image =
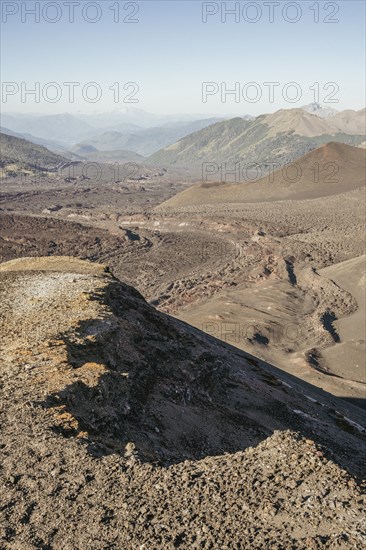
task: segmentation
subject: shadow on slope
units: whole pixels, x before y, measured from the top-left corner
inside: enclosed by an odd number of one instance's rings
[[[44,404],[48,408],[55,408],[62,413],[52,429],[66,437],[76,437],[87,446],[89,453],[96,458],[116,452],[132,460],[137,456],[141,461],[164,465],[234,452],[256,445],[277,430],[293,430],[323,446],[325,452],[354,475],[360,475],[362,468],[362,454],[365,450],[365,436],[359,423],[363,413],[298,379],[264,363],[251,356],[204,333],[157,311],[147,304],[138,292],[114,279],[102,291],[95,294],[94,299],[101,301],[114,314],[104,318],[82,321],[75,330],[61,336],[67,347],[69,365],[74,369],[75,382],[49,396]]]

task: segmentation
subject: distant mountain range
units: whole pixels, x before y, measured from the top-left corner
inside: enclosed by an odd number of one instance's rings
[[[118,149],[126,149],[137,153],[144,156],[150,155],[154,152],[194,132],[218,122],[218,118],[214,118],[182,123],[177,123],[159,127],[148,128],[135,130],[134,132],[122,132],[114,130],[110,130],[99,134],[93,138],[89,138],[81,142],[81,145],[91,145],[100,151],[108,151]]]
[[[281,110],[254,118],[248,115],[225,120],[215,118],[192,120],[163,119],[165,125],[142,128],[132,122],[133,116],[146,124],[158,117],[139,110],[122,112],[106,114],[84,115],[85,121],[69,114],[48,116],[2,114],[1,133],[42,147],[43,156],[45,147],[57,157],[75,161],[124,162],[129,161],[142,162],[145,156],[149,156],[146,162],[151,165],[167,166],[171,165],[198,168],[203,162],[232,165],[239,162],[283,165],[320,146],[331,141],[337,141],[358,147],[365,143],[365,109],[358,111],[349,110],[338,112],[315,103],[298,109]],[[108,123],[112,120],[118,123],[110,129],[92,127],[91,123]],[[20,148],[22,157],[31,163],[31,154],[25,156],[24,142]]]
[[[184,115],[159,116],[136,109],[127,111],[75,116],[70,114],[48,115],[28,115],[3,113],[1,119],[3,131],[45,146],[57,153],[68,155],[67,151],[81,145],[90,145],[101,151],[129,150],[144,156],[148,156],[169,144],[211,124],[224,119],[219,117],[195,119]]]
[[[108,129],[113,129],[121,131],[131,131],[140,129],[164,126],[176,126],[183,124],[214,117],[201,114],[182,114],[162,115],[151,113],[135,107],[125,107],[123,108],[118,108],[110,112],[104,112],[88,114],[78,114],[77,117],[91,126],[99,129],[103,128]],[[218,119],[231,118],[229,117],[220,117],[214,116]]]
[[[147,159],[148,163],[160,165],[198,166],[204,163],[215,163],[219,165],[225,163],[232,165],[238,162],[253,163],[276,163],[283,165],[322,145],[331,141],[337,141],[351,145],[358,146],[365,142],[365,109],[358,111],[347,110],[335,113],[326,117],[321,117],[309,112],[305,109],[298,109],[280,110],[271,114],[259,116],[252,120],[245,120],[239,117],[214,124],[190,135],[156,152]]]

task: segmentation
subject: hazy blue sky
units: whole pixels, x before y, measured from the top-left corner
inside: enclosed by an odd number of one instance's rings
[[[43,112],[47,113],[104,111],[131,106],[158,113],[256,114],[308,103],[314,100],[314,92],[309,89],[315,82],[319,82],[320,102],[335,89],[333,84],[323,91],[325,83],[335,82],[340,89],[334,96],[340,103],[329,105],[338,109],[363,107],[365,102],[364,58],[364,40],[365,6],[363,1],[319,2],[310,1],[282,2],[274,8],[274,22],[269,21],[269,7],[262,1],[240,3],[240,21],[236,23],[233,15],[228,15],[225,23],[221,21],[220,2],[212,2],[206,9],[201,1],[159,1],[149,0],[132,3],[107,0],[97,2],[75,1],[74,22],[70,22],[67,2],[39,2],[41,11],[40,22],[36,23],[33,16],[25,13],[22,4],[31,9],[37,2],[7,2],[2,0],[2,81],[30,88],[39,81],[41,88],[50,81],[58,83],[62,98],[55,103],[46,102],[40,94],[40,104],[28,95],[22,103],[20,91],[2,101],[3,111]],[[89,103],[82,95],[81,88],[91,81],[99,84],[102,97],[97,103]],[[283,98],[282,89],[288,82],[298,82],[303,96],[293,104]],[[123,100],[133,88],[123,91],[123,84],[133,81],[139,85],[138,103],[124,105]],[[223,81],[229,90],[239,81],[241,96],[238,104],[232,94],[223,101],[220,94]],[[216,82],[215,95],[209,96],[206,103],[202,103],[202,82]],[[75,89],[75,103],[69,102],[69,91],[63,82],[78,82],[82,85]],[[121,83],[120,103],[113,102],[113,92],[108,88],[116,82]],[[263,82],[280,82],[274,93],[274,103],[269,102],[269,91]],[[138,4],[137,23],[122,22],[134,9],[134,4]],[[202,10],[218,8],[218,13],[207,17],[207,23],[202,22]],[[97,4],[100,20],[94,23],[86,22],[81,11],[91,20],[97,15],[97,8],[91,4]],[[248,101],[259,89],[263,95],[255,104]],[[244,88],[248,82],[257,82],[257,88]],[[50,98],[56,93],[56,88],[46,88]],[[118,3],[121,21],[114,22]],[[244,20],[242,8],[247,19],[259,18],[254,24]],[[324,23],[326,17],[340,20],[336,23]],[[314,22],[317,4],[319,8],[319,23]],[[90,100],[95,89],[91,87],[86,89]],[[299,21],[292,23],[285,20],[300,16]],[[296,90],[289,87],[288,93],[292,98]],[[233,8],[236,2],[226,2],[227,8]],[[57,17],[61,19],[53,23],[45,20]],[[6,13],[18,10],[14,15]]]

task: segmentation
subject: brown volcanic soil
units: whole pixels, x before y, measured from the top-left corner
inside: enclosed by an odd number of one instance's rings
[[[151,168],[137,163],[121,163],[107,164],[94,162],[82,163],[69,161],[56,172],[37,172],[27,171],[22,176],[22,170],[15,167],[11,175],[5,171],[0,174],[1,187],[0,200],[1,210],[11,213],[20,212],[29,214],[46,215],[87,223],[116,223],[122,215],[139,213],[168,199],[186,187],[188,182],[192,180],[185,170]]]
[[[154,206],[169,198],[187,186],[178,183],[164,182],[149,182],[139,181],[120,183],[101,182],[97,184],[86,182],[77,182],[73,185],[54,186],[52,181],[41,189],[36,186],[25,186],[16,181],[11,183],[8,178],[7,182],[2,182],[0,199],[1,209],[9,213],[16,212],[41,215],[56,206],[58,210],[52,213],[55,217],[84,222],[118,222],[121,216],[143,212],[146,208]]]
[[[2,264],[0,292],[3,305],[0,330],[3,344],[1,379],[2,468],[1,473],[2,548],[72,549],[141,548],[239,548],[363,548],[365,543],[364,498],[352,475],[361,475],[366,445],[362,412],[242,352],[229,347],[188,326],[151,308],[136,291],[108,274],[104,267],[68,258],[26,258]]]
[[[147,181],[145,191],[141,190],[141,182],[93,186],[83,181],[60,188],[7,187],[3,195],[3,207],[29,214],[3,213],[1,225],[0,252],[3,261],[23,256],[66,255],[107,263],[118,277],[137,288],[146,299],[162,311],[173,315],[338,396],[344,397],[364,407],[366,372],[363,356],[365,338],[352,335],[359,329],[360,298],[346,285],[321,270],[361,256],[365,249],[365,188],[328,195],[339,187],[327,186],[322,178],[318,186],[308,181],[316,162],[323,168],[328,161],[340,164],[341,182],[345,189],[361,185],[363,150],[339,144],[329,144],[300,159],[304,177],[302,192],[329,194],[315,199],[240,203],[204,204],[173,208],[166,202],[154,209],[147,209],[176,191],[180,184],[168,184],[167,176]],[[228,192],[241,186],[202,187],[206,200],[224,187]],[[294,190],[292,185],[283,186],[283,178],[273,183],[276,192]],[[42,211],[51,205],[60,205],[60,209],[47,214]],[[349,327],[347,332],[340,330],[339,319],[345,319]],[[351,281],[353,269],[342,278]],[[180,200],[184,193],[171,200]],[[82,224],[69,221],[78,219]]]
[[[349,372],[353,379],[365,380],[365,368],[366,344],[365,340],[366,332],[366,321],[365,278],[366,256],[364,255],[353,259],[330,266],[321,270],[321,274],[329,278],[342,288],[351,293],[355,298],[358,306],[355,312],[351,315],[343,317],[334,323],[340,338],[339,345],[329,348],[324,353],[327,363],[331,365],[335,372],[338,367],[338,374],[342,374],[339,370],[339,366],[348,363]],[[352,363],[349,361],[352,356]]]
[[[158,211],[168,208],[176,208],[209,204],[248,203],[252,202],[289,199],[310,199],[343,193],[357,189],[365,185],[366,164],[366,150],[336,142],[331,142],[303,156],[294,163],[288,165],[262,178],[252,182],[207,184],[203,183],[190,187],[157,207]]]
[[[66,222],[62,219],[10,214],[2,214],[0,221],[1,234],[0,239],[1,260],[6,261],[18,257],[47,255],[63,255],[92,260],[100,260],[106,255],[122,254],[127,258],[132,251],[148,248],[151,244],[147,237],[141,236],[139,240],[134,240],[132,232],[117,229],[114,235],[107,231],[73,222]]]
[[[330,282],[325,274],[316,275],[313,271],[359,256],[364,252],[365,216],[364,194],[360,190],[315,200],[190,207],[132,217],[122,216],[118,222],[105,222],[110,231],[53,218],[2,214],[1,254],[4,260],[31,255],[68,255],[108,263],[118,277],[133,285],[152,303],[160,309],[179,318],[328,391],[365,407],[365,372],[360,360],[361,346],[349,345],[336,326],[338,318],[353,319],[359,305],[351,290]],[[345,356],[342,349],[351,351]]]

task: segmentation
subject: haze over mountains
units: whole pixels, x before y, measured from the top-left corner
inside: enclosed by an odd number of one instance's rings
[[[147,163],[154,165],[166,165],[199,169],[203,162],[215,164],[244,162],[249,163],[277,163],[282,165],[329,141],[338,141],[356,146],[362,145],[365,141],[365,110],[356,111],[348,110],[339,112],[315,103],[296,109],[281,110],[271,114],[256,117],[246,116],[223,120],[216,117],[192,120],[193,116],[157,116],[137,109],[79,116],[67,114],[47,116],[3,114],[1,132],[47,147],[51,151],[71,160],[109,162],[142,161],[142,157],[148,157]]]
[[[58,152],[64,149],[69,149],[80,143],[97,146],[100,151],[123,149],[127,149],[139,154],[147,156],[170,143],[221,119],[217,117],[206,119],[198,114],[196,120],[194,116],[182,115],[159,116],[136,109],[127,109],[123,111],[117,110],[111,113],[102,113],[91,115],[80,115],[76,116],[71,114],[47,115],[2,114],[2,125],[5,131],[15,132],[18,136],[45,145]]]
[[[167,124],[163,126],[142,129],[137,127],[133,130],[128,131],[123,129],[120,125],[113,127],[116,129],[104,132],[95,137],[85,139],[81,144],[88,144],[92,145],[101,151],[106,151],[114,149],[125,149],[133,151],[144,156],[148,156],[157,150],[183,137],[217,122],[218,118],[213,118],[189,122],[180,122]]]
[[[54,115],[48,115],[14,114],[2,113],[1,122],[2,126],[20,134],[26,133],[39,138],[67,143],[70,143],[89,132],[92,128],[89,124],[70,114],[66,113]]]

